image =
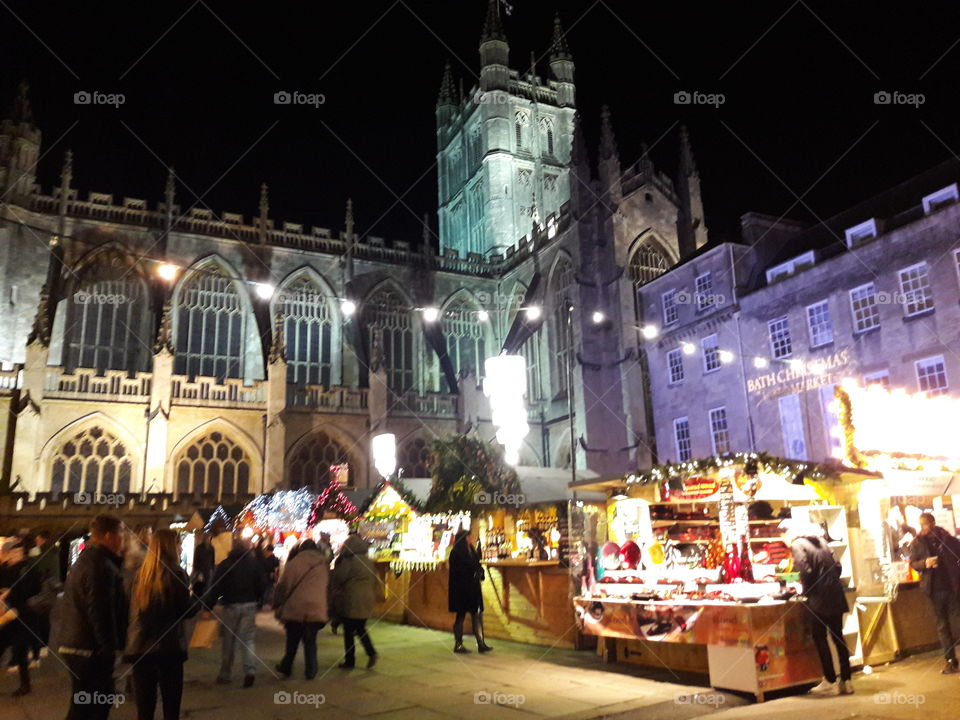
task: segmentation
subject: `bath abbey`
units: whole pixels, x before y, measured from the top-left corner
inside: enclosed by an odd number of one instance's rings
[[[479,84],[465,89],[448,64],[442,73],[436,108],[437,212],[424,218],[422,236],[386,239],[362,233],[362,188],[343,188],[344,213],[323,228],[272,215],[269,188],[237,201],[236,212],[214,210],[190,200],[172,168],[154,198],[121,197],[83,187],[84,159],[65,152],[43,159],[62,166],[56,187],[41,187],[35,173],[44,151],[43,118],[34,115],[25,85],[14,99],[0,129],[0,485],[35,502],[82,491],[207,503],[234,502],[276,488],[324,487],[335,470],[347,485],[362,489],[380,481],[370,459],[370,437],[381,432],[395,433],[402,477],[425,477],[430,440],[459,432],[493,438],[490,406],[483,392],[484,360],[504,352],[526,358],[528,431],[519,465],[609,474],[651,464],[653,445],[638,289],[708,242],[698,172],[686,130],[669,137],[677,162],[659,169],[646,153],[633,164],[621,163],[611,116],[604,108],[578,108],[576,64],[559,18],[543,29],[544,61],[523,67],[512,55],[497,2],[491,2],[479,40]],[[588,146],[579,125],[584,112],[602,116],[599,145]]]

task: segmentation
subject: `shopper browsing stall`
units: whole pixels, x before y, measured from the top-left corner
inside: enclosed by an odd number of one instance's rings
[[[938,525],[932,513],[923,513],[920,517],[920,531],[910,548],[911,565],[920,575],[921,586],[929,599],[936,618],[938,632],[946,663],[942,674],[952,674],[959,671],[955,648],[960,641],[960,541]]]

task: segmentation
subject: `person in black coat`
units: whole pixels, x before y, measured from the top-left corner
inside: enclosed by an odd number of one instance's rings
[[[910,547],[910,564],[920,575],[920,586],[928,597],[936,619],[938,633],[946,662],[942,674],[953,674],[959,672],[955,648],[960,642],[960,541],[944,529],[936,525],[935,517],[930,513],[923,513],[920,518],[920,532]]]
[[[480,560],[480,551],[473,543],[467,530],[461,530],[456,535],[448,560],[449,573],[448,588],[448,610],[456,614],[453,629],[455,640],[454,653],[470,653],[463,645],[463,626],[466,614],[470,614],[474,633],[478,647],[478,651],[482,653],[491,651],[492,647],[486,644],[484,639],[482,614],[483,606],[481,583],[484,573]]]
[[[193,561],[193,573],[192,577],[194,593],[199,596],[203,595],[213,574],[215,567],[215,552],[208,533],[203,533],[199,544],[195,547]]]
[[[812,637],[820,658],[825,679],[812,690],[818,694],[852,694],[850,658],[850,653],[843,634],[843,617],[849,610],[841,577],[842,570],[827,542],[815,534],[796,536],[791,546],[795,571],[799,573]],[[828,641],[828,635],[834,646],[840,666],[839,686]]]
[[[179,540],[174,530],[160,529],[153,534],[144,560],[133,582],[130,597],[131,612],[124,661],[131,663],[138,720],[153,720],[159,688],[163,701],[163,720],[179,720],[183,686],[183,666],[187,658],[187,642],[184,621],[199,611],[199,602],[191,596],[188,577],[179,565]]]
[[[6,609],[0,616],[0,657],[7,646],[11,647],[13,659],[19,670],[20,684],[13,694],[16,697],[31,693],[31,684],[29,670],[29,654],[38,630],[38,618],[29,605],[29,599],[39,594],[42,586],[41,576],[34,564],[27,559],[27,548],[22,540],[9,551],[4,563],[6,571],[5,576],[4,589],[0,596]]]
[[[70,671],[72,686],[71,706],[66,720],[106,720],[116,699],[113,676],[116,654],[124,648],[128,613],[121,572],[122,556],[125,539],[122,522],[113,515],[97,515],[91,523],[89,541],[67,576],[57,621],[58,653]]]

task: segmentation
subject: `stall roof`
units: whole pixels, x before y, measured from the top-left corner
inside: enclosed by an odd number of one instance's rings
[[[595,482],[599,476],[594,472],[589,470],[580,470],[576,471],[577,483],[570,483],[570,471],[562,468],[546,468],[526,466],[518,466],[516,470],[521,489],[524,496],[525,504],[529,505],[552,502],[566,501],[572,498],[572,490],[577,490],[579,499],[588,500],[605,501],[606,497],[601,493],[581,492],[573,486],[585,482]]]

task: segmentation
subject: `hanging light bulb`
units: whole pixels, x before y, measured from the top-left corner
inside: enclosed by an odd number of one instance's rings
[[[723,363],[729,363],[733,361],[734,357],[733,353],[727,350],[720,350],[718,354],[719,359]]]
[[[168,263],[161,263],[157,269],[157,272],[160,278],[166,281],[171,281],[176,278],[180,270],[178,266]]]
[[[485,310],[479,310],[477,314],[478,320],[482,322],[487,322],[489,319],[489,313]]]
[[[763,357],[755,357],[753,361],[754,367],[758,369],[763,369],[768,367],[769,363],[767,359]]]
[[[427,307],[423,309],[423,317],[424,321],[428,323],[432,323],[436,321],[439,317],[439,310],[434,307]]]
[[[659,332],[658,327],[649,324],[644,326],[641,330],[642,334],[644,338],[650,340],[654,339],[658,336]]]
[[[345,317],[350,317],[354,315],[357,309],[356,303],[349,299],[345,299],[341,301],[341,311]]]
[[[254,286],[257,296],[268,301],[273,295],[275,290],[273,286],[267,283],[255,283]]]
[[[534,305],[526,308],[525,311],[526,319],[529,321],[533,321],[537,320],[541,317],[542,311],[539,306]]]
[[[695,346],[691,343],[687,342],[683,342],[681,346],[682,352],[686,355],[690,355],[694,354],[695,350]]]

